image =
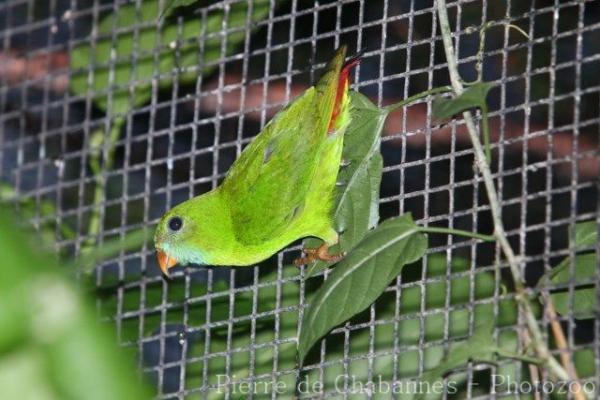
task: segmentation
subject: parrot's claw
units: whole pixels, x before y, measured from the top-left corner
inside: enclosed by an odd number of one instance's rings
[[[328,252],[329,246],[324,243],[316,249],[312,248],[307,248],[303,249],[305,256],[299,258],[294,261],[295,265],[299,266],[308,264],[315,261],[336,262],[342,259],[346,254],[346,252],[342,252],[331,256]]]
[[[318,248],[304,248],[303,251],[305,254],[312,255],[317,254]]]

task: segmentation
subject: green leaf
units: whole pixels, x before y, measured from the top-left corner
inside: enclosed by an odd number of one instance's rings
[[[442,387],[443,379],[451,375],[450,381],[457,387],[466,380],[465,372],[459,372],[466,368],[470,362],[481,363],[496,363],[497,358],[514,359],[521,361],[534,361],[534,359],[519,355],[519,340],[517,332],[513,330],[497,331],[497,340],[493,335],[495,327],[514,326],[517,322],[517,305],[514,301],[501,300],[497,305],[497,317],[493,304],[487,303],[475,305],[473,312],[462,310],[452,311],[450,317],[451,326],[458,322],[467,333],[470,326],[474,325],[471,336],[463,340],[457,340],[450,338],[451,345],[445,356],[439,357],[437,362],[422,375],[420,380],[429,384],[423,387]],[[506,379],[516,379],[515,374],[521,370],[519,364],[503,362],[498,368],[496,372]],[[431,392],[416,394],[415,399],[436,399],[441,397],[444,392]],[[449,340],[440,334],[435,340]],[[439,326],[436,330],[443,331],[444,326]],[[466,300],[464,304],[472,304],[470,300]],[[489,278],[493,280],[493,276],[488,274]],[[493,293],[489,293],[490,298]]]
[[[594,350],[589,348],[581,349],[575,350],[573,357],[575,366],[578,373],[579,378],[593,377],[597,376],[596,373],[596,367]]]
[[[596,275],[596,267],[595,263],[596,257],[594,253],[587,254],[582,254],[575,257],[575,267],[574,274],[575,283],[579,283],[584,282],[589,283],[593,283],[592,281]],[[571,280],[570,262],[568,257],[566,258],[555,268],[551,271],[550,280],[554,285],[567,285]]]
[[[56,242],[56,236],[58,230],[64,239],[74,239],[76,235],[74,231],[65,223],[57,224],[55,218],[57,213],[54,203],[45,199],[39,200],[39,204],[37,198],[20,197],[12,186],[5,183],[0,182],[0,207],[13,206],[18,206],[17,213],[18,211],[20,221],[30,221],[42,217],[43,223],[36,223],[35,227],[40,233],[41,238],[45,246],[49,248]]]
[[[9,353],[5,356],[0,358],[0,384],[2,388],[3,397],[9,399],[28,399],[51,400],[59,400],[58,394],[54,392],[50,382],[47,378],[43,367],[44,359],[40,351],[36,349],[29,349],[13,353]]]
[[[575,251],[581,251],[585,253],[576,255],[573,260],[573,273],[571,267],[571,260],[568,256],[538,282],[538,287],[545,286],[557,287],[550,295],[558,313],[562,315],[569,315],[573,313],[576,319],[589,319],[594,318],[598,307],[597,296],[597,290],[593,287],[597,268],[597,257],[595,253],[585,251],[597,243],[598,235],[598,227],[594,220],[575,224],[575,238],[573,246]],[[571,282],[571,272],[573,275],[574,293],[570,295],[568,286]],[[572,297],[572,303],[568,300]]]
[[[551,293],[551,297],[555,306],[557,312],[562,315],[569,315],[573,313],[575,318],[582,319],[595,318],[595,314],[597,310],[597,293],[596,289],[584,286],[594,285],[594,281],[597,271],[597,258],[595,253],[577,255],[574,260],[574,289],[572,303],[569,302],[570,295],[568,286],[571,281],[570,261],[568,257],[560,263],[552,272],[550,279],[552,286],[558,286],[562,287],[558,291]]]
[[[472,302],[470,285],[474,285],[475,300],[489,298],[494,295],[495,281],[493,274],[475,270],[474,275],[463,273],[469,269],[469,260],[452,257],[451,266],[447,266],[446,256],[433,255],[427,257],[427,282],[423,285],[411,285],[400,292],[400,319],[396,330],[394,321],[396,317],[396,292],[387,292],[376,301],[376,311],[378,318],[390,322],[375,325],[373,333],[370,327],[351,331],[348,353],[340,343],[343,334],[327,336],[325,365],[318,369],[309,369],[305,378],[310,382],[323,382],[323,392],[333,392],[339,383],[338,377],[348,372],[357,382],[367,383],[370,376],[379,376],[391,382],[395,365],[400,379],[418,376],[419,357],[423,357],[425,368],[434,368],[444,356],[444,345],[436,344],[445,339],[444,333],[445,325],[449,325],[448,337],[459,339],[468,334],[473,312],[477,321],[495,311],[492,303],[479,304],[472,310],[460,306]],[[250,375],[249,365],[254,366],[254,375],[270,376],[275,355],[280,368],[294,368],[296,361],[295,339],[297,330],[300,293],[297,281],[286,280],[298,273],[296,269],[283,267],[282,271],[286,282],[275,284],[279,279],[276,270],[260,278],[260,287],[257,294],[258,317],[254,345],[250,338],[251,331],[248,325],[244,330],[236,326],[244,322],[235,322],[230,348],[241,349],[226,357],[210,357],[207,366],[207,374],[211,384],[218,384],[217,375],[226,373],[227,359],[231,360],[229,374],[235,374],[237,379],[244,379]],[[497,325],[502,326],[514,325],[516,321],[516,305],[512,302],[504,301],[499,304]],[[227,336],[223,334],[215,335],[211,328],[210,352],[214,354],[227,353]],[[185,386],[194,387],[202,384],[202,362],[190,364],[187,375],[190,382]],[[398,337],[397,346],[415,348],[420,342],[421,329],[425,332],[426,347],[420,356],[417,350],[404,350],[395,358],[393,354],[395,347],[394,336]],[[286,387],[280,397],[293,396],[296,382],[287,376],[282,376],[278,380],[285,381]],[[193,344],[190,358],[205,357],[204,339]],[[211,389],[209,398],[225,398],[224,390]],[[279,322],[279,336],[275,336],[273,328],[275,321],[271,313],[275,313]],[[372,345],[380,355],[371,361],[364,356],[372,351]],[[421,304],[423,290],[426,298],[426,314],[423,319]],[[215,297],[212,298],[211,324],[222,319],[214,319]],[[248,347],[254,348],[266,343],[270,345],[255,350],[254,362]],[[242,292],[235,295],[235,311],[239,308],[240,294],[252,292]],[[452,310],[447,312],[445,298],[449,293]],[[518,340],[510,335],[503,340],[513,344]],[[446,280],[449,267],[453,277]],[[275,339],[279,341],[276,347],[271,345]],[[200,324],[192,327],[203,329],[204,325]],[[452,380],[460,381],[456,374]],[[499,332],[499,337],[509,332]],[[357,320],[352,323],[361,323],[362,319]]]
[[[598,224],[594,221],[587,221],[576,224],[575,229],[575,247],[578,251],[580,249],[595,246],[598,240]]]
[[[446,307],[446,299],[449,286],[450,296],[450,305],[461,304],[465,304],[471,301],[471,292],[473,292],[474,300],[486,298],[494,294],[495,282],[492,274],[485,272],[475,270],[473,274],[473,280],[471,280],[465,275],[457,277],[446,278],[445,276],[447,267],[446,262],[446,257],[438,254],[434,254],[427,257],[427,277],[444,277],[444,279],[434,280],[427,282],[425,286],[425,304],[427,308],[434,309],[442,309]],[[422,299],[420,295],[422,288],[419,286],[404,288],[403,293],[408,292],[400,307],[407,313],[419,313],[421,309],[421,303]],[[459,257],[453,257],[451,261],[451,268],[452,273],[457,273],[460,271],[467,271],[469,261]],[[412,299],[412,303],[407,302]]]
[[[495,86],[495,84],[487,82],[478,82],[468,87],[460,96],[452,98],[437,98],[434,100],[432,108],[433,116],[438,119],[447,119],[460,112],[473,108],[486,108],[486,98],[489,90]]]
[[[418,228],[414,223],[410,214],[406,214],[397,218],[387,220],[368,234],[364,238],[345,259],[338,263],[328,278],[312,297],[304,315],[298,346],[300,360],[303,360],[313,344],[330,330],[366,308],[380,296],[391,282],[401,271],[403,266],[421,258],[427,247],[427,237],[418,232]]]
[[[184,279],[170,281],[165,290],[161,282],[154,282],[146,285],[144,292],[145,304],[147,308],[162,307],[163,293],[165,291],[168,303],[168,310],[165,320],[159,313],[149,312],[145,315],[144,336],[140,337],[138,317],[131,317],[131,323],[121,324],[120,333],[120,341],[125,342],[136,342],[148,335],[154,335],[160,327],[161,323],[181,324],[184,319],[186,307],[189,317],[187,323],[191,326],[205,323],[207,314],[207,299],[185,305],[186,292]],[[126,290],[122,289],[134,282],[139,281],[139,276],[133,276],[126,281],[112,286],[103,282],[102,287],[93,288],[94,282],[89,283],[96,295],[98,307],[105,318],[113,318],[119,312],[138,311],[140,306],[141,292],[139,287],[133,286]],[[229,286],[223,281],[218,281],[213,284],[211,293],[224,293],[210,299],[210,317],[212,322],[226,321],[230,318],[229,301],[229,296],[224,294],[229,292]],[[236,294],[235,301],[234,317],[251,314],[252,306],[251,292]],[[194,297],[196,298],[208,295],[206,284],[198,282],[195,284]],[[212,333],[215,337],[227,334],[227,326],[214,327]],[[245,329],[251,324],[250,320],[236,322],[234,329],[238,330]],[[129,318],[122,318],[127,323]]]
[[[199,0],[170,0],[165,8],[163,12],[164,16],[169,15],[176,9],[180,7],[183,7],[191,5],[194,3],[199,2]]]
[[[495,279],[493,274],[475,269],[472,275],[469,271],[470,260],[453,256],[449,266],[445,255],[434,254],[427,256],[426,279],[422,284],[405,286],[399,291],[387,291],[374,302],[378,323],[373,326],[369,325],[370,315],[368,310],[351,319],[352,328],[347,343],[345,338],[346,332],[331,334],[324,339],[326,351],[324,360],[318,354],[305,360],[306,365],[319,362],[319,368],[307,368],[307,375],[301,380],[311,382],[322,381],[324,393],[334,392],[341,384],[339,377],[349,374],[349,381],[365,384],[375,377],[385,382],[417,378],[420,374],[419,365],[422,364],[425,370],[436,368],[443,359],[446,350],[443,342],[461,340],[470,333],[470,325],[493,315],[495,305],[490,302],[479,302],[472,308],[467,306],[475,300],[470,295],[473,286],[476,300],[489,299],[494,296]],[[498,303],[496,326],[513,326],[517,320],[516,304],[512,301],[503,300]],[[498,345],[509,350],[517,350],[518,339],[514,331],[498,330]],[[411,275],[423,277],[419,267],[404,270],[402,279],[403,285]],[[459,385],[468,378],[456,375],[452,377]],[[502,363],[502,367],[510,366],[517,370],[516,363]],[[399,395],[399,399],[412,399],[412,393],[405,396]],[[397,294],[401,305],[397,310]],[[450,311],[445,297],[449,297]],[[365,357],[375,352],[375,357]],[[505,376],[509,373],[505,370],[501,370]]]
[[[280,282],[279,271],[275,270],[260,277],[256,295],[257,314],[246,310],[247,321],[235,323],[232,335],[228,336],[226,324],[222,334],[214,335],[215,327],[209,327],[211,336],[208,350],[204,340],[197,341],[189,351],[188,358],[206,357],[207,352],[212,353],[206,364],[206,372],[202,362],[191,363],[187,369],[187,387],[197,387],[203,384],[203,372],[208,376],[208,384],[214,386],[209,390],[208,399],[221,399],[227,397],[223,387],[218,387],[220,374],[235,375],[235,380],[248,378],[250,376],[270,376],[273,370],[273,359],[277,359],[278,368],[290,370],[296,366],[296,346],[295,339],[297,334],[300,287],[296,281]],[[292,395],[295,384],[295,376],[289,375],[279,377],[286,385],[285,392],[279,395]],[[241,292],[236,293],[234,308],[238,309],[240,295],[252,298],[254,289],[237,287]],[[283,279],[299,275],[297,269],[291,267],[282,269]],[[216,323],[211,311],[210,321],[204,321],[203,324],[212,325]],[[252,328],[250,316],[255,320],[256,327]],[[229,300],[229,291],[225,291],[225,299]],[[246,398],[246,395],[235,396],[231,398]],[[229,316],[222,321],[231,320]],[[206,327],[200,325],[201,330]]]
[[[52,256],[40,249],[30,233],[21,232],[8,211],[0,207],[0,253],[4,259],[0,271],[0,334],[0,375],[5,376],[10,372],[10,379],[2,379],[2,394],[8,398],[22,398],[24,392],[36,398],[51,399],[86,399],[95,400],[119,398],[136,399],[150,399],[148,388],[140,384],[139,378],[134,371],[135,363],[123,355],[123,349],[119,349],[107,327],[98,323],[96,312],[87,299],[83,298],[73,282],[66,277],[54,263]]]
[[[494,356],[497,349],[492,335],[494,326],[492,318],[488,318],[477,326],[473,327],[473,334],[467,340],[455,343],[450,348],[446,357],[434,368],[423,374],[421,380],[430,384],[424,387],[435,387],[434,383],[441,386],[441,382],[449,373],[465,366],[471,361],[493,363],[495,358]],[[428,393],[424,390],[415,396],[415,400],[418,400],[433,397],[439,397],[441,393]]]
[[[143,228],[137,230],[128,232],[125,236],[111,239],[93,248],[87,248],[83,250],[80,258],[73,261],[73,265],[88,274],[92,272],[94,267],[99,263],[107,260],[123,252],[134,250],[139,250],[153,234],[148,229]]]
[[[576,289],[573,294],[573,299],[572,312],[575,319],[594,319],[597,308],[597,299],[596,301],[597,294],[595,289],[587,288]],[[569,298],[570,296],[568,292],[559,292],[557,293],[552,293],[551,296],[557,312],[562,315],[565,316],[572,314],[569,308]]]
[[[336,230],[341,233],[339,243],[331,248],[330,253],[334,254],[351,250],[369,231],[375,227],[379,219],[379,190],[381,181],[383,162],[379,149],[380,137],[388,112],[378,108],[367,98],[359,93],[351,91],[350,95],[352,122],[344,135],[344,146],[342,158],[347,165],[341,169],[338,175],[338,182],[343,184],[337,188],[334,215]],[[309,266],[307,270],[307,277],[313,276],[332,264],[321,261],[317,261]]]
[[[184,85],[193,82],[199,74],[210,74],[216,67],[215,62],[224,55],[221,50],[222,42],[226,42],[226,54],[230,54],[244,39],[248,8],[247,2],[235,2],[220,9],[216,8],[209,11],[206,20],[196,15],[187,16],[181,25],[168,23],[157,27],[159,12],[159,0],[149,0],[142,3],[138,10],[137,4],[129,4],[119,7],[118,12],[106,15],[100,22],[96,30],[98,37],[92,45],[84,43],[76,47],[71,53],[70,68],[74,72],[70,82],[70,88],[77,95],[90,96],[100,108],[107,110],[109,103],[113,114],[124,114],[131,107],[142,105],[150,99],[152,92],[152,83],[157,82],[159,88],[170,87],[175,79]],[[258,22],[269,13],[269,0],[258,0],[253,2],[251,21]],[[219,33],[226,22],[228,32],[225,38]],[[145,25],[134,31],[131,26]],[[91,77],[92,83],[87,84]]]

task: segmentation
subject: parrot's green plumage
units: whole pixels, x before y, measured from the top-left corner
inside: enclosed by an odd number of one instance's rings
[[[155,241],[160,265],[164,272],[176,262],[182,264],[191,263],[239,266],[250,265],[264,260],[292,242],[305,237],[318,237],[328,244],[336,243],[338,236],[333,227],[332,209],[337,175],[341,159],[344,132],[350,121],[348,90],[348,72],[358,59],[344,64],[345,47],[341,47],[328,65],[325,73],[315,86],[311,87],[275,116],[244,150],[231,168],[222,184],[213,191],[191,199],[173,208],[163,216],[156,230]]]

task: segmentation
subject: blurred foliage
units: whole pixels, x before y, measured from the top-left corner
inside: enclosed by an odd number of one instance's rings
[[[584,319],[587,318],[595,318],[597,310],[597,292],[594,281],[596,277],[598,265],[595,252],[590,254],[583,254],[576,256],[574,260],[573,279],[571,277],[571,264],[568,258],[557,267],[551,277],[550,280],[553,285],[562,288],[551,294],[557,312],[564,316],[572,315],[576,318]],[[571,284],[575,287],[571,295],[569,287]]]
[[[0,209],[0,253],[3,257],[0,272],[0,381],[3,399],[96,399],[100,400],[121,398],[132,399],[150,399],[148,390],[140,383],[139,377],[134,371],[134,360],[125,358],[119,351],[106,326],[100,326],[92,307],[68,278],[60,273],[51,256],[43,251],[36,242],[37,234],[30,231],[24,234],[6,209]]]
[[[139,250],[148,240],[152,236],[152,232],[145,228],[129,231],[125,235],[114,238],[94,247],[90,247],[83,249],[80,257],[73,262],[73,269],[78,269],[87,274],[91,274],[100,262],[111,258],[128,250]]]
[[[55,220],[56,214],[56,209],[55,204],[47,200],[40,200],[38,205],[35,198],[24,198],[19,196],[12,186],[0,181],[0,207],[15,206],[19,211],[19,218],[26,221],[32,221],[33,227],[38,230],[43,243],[46,247],[50,247],[56,242],[57,232],[63,239],[74,239],[76,236],[74,231],[65,223],[57,224]]]
[[[139,5],[129,4],[119,7],[118,12],[109,14],[102,18],[97,28],[98,39],[90,44],[81,44],[72,51],[70,69],[75,72],[70,81],[71,91],[82,96],[92,96],[96,105],[105,110],[110,106],[113,114],[125,114],[128,109],[140,106],[151,98],[154,82],[162,89],[172,86],[176,80],[183,84],[194,83],[199,74],[210,74],[217,66],[216,62],[225,55],[230,53],[244,38],[249,9],[247,2],[234,2],[229,6],[210,8],[206,17],[196,14],[176,16],[171,14],[179,8],[168,6],[163,17],[165,22],[157,24],[161,15],[160,2],[156,0],[148,0]],[[269,12],[269,2],[265,0],[253,1],[251,22],[260,21]],[[220,33],[226,20],[228,33],[225,38]],[[183,19],[181,25],[175,18]],[[142,26],[132,31],[132,26]]]
[[[575,318],[584,319],[595,318],[598,307],[598,291],[594,281],[598,272],[598,264],[597,257],[594,247],[598,240],[598,226],[594,220],[576,224],[572,246],[576,254],[574,258],[567,257],[539,281],[538,286],[550,286],[552,290],[551,296],[557,312],[564,316],[573,314]],[[572,295],[570,288],[571,284],[574,288]]]
[[[179,7],[184,7],[192,5],[199,2],[199,0],[167,0],[167,4],[164,11],[164,14],[167,15],[171,13],[173,9],[175,9]]]

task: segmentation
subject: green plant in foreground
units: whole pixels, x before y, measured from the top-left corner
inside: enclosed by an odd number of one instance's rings
[[[134,371],[134,360],[127,360],[118,350],[106,326],[100,326],[92,307],[71,281],[60,272],[52,257],[34,246],[35,233],[21,231],[7,210],[0,208],[0,253],[3,257],[0,271],[0,382],[2,397],[8,399],[96,399],[100,400],[121,398],[130,399],[150,399],[149,392]]]

